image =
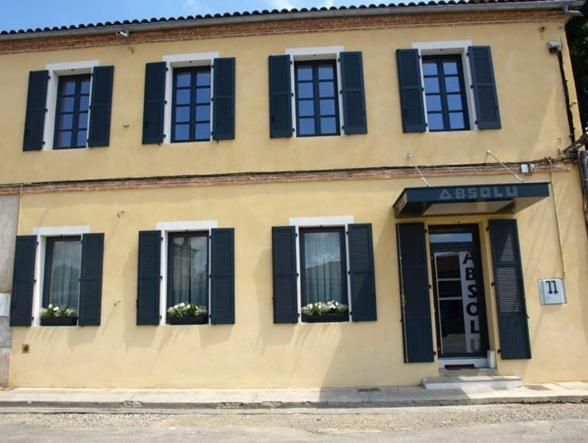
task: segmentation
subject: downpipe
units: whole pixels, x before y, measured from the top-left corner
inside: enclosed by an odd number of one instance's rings
[[[588,153],[586,150],[578,151],[578,156],[579,168],[582,186],[583,195],[584,211],[585,220],[588,228]]]

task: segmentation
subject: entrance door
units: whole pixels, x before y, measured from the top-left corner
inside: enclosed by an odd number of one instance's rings
[[[442,226],[430,228],[430,244],[435,300],[436,328],[438,353],[442,366],[449,366],[452,362],[457,365],[481,367],[486,366],[485,361],[488,348],[488,339],[483,288],[483,280],[479,246],[478,229],[476,225],[461,225],[459,226]]]

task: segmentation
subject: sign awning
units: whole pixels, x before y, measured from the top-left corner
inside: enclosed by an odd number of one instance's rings
[[[426,187],[405,188],[401,195],[394,204],[396,218],[409,217],[479,214],[492,214],[515,213],[533,204],[549,195],[549,183],[516,183],[514,184],[504,184]]]

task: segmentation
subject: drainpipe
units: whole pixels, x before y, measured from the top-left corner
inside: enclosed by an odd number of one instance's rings
[[[585,150],[578,152],[579,169],[582,185],[583,194],[584,198],[584,213],[586,221],[588,227],[588,152]]]

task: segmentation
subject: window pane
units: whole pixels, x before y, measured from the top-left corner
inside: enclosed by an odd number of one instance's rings
[[[179,106],[175,108],[175,121],[178,123],[189,122],[190,116],[190,107],[188,106]]]
[[[336,119],[332,117],[328,117],[330,118],[321,118],[320,120],[321,130],[321,134],[337,134]]]
[[[465,128],[464,117],[462,112],[451,112],[450,114],[449,112],[449,117],[450,125],[451,129],[463,129]]]
[[[71,114],[63,114],[59,116],[58,128],[61,129],[71,129],[72,127],[73,119],[73,115]]]
[[[299,81],[309,81],[313,79],[313,72],[311,67],[303,66],[301,67],[297,67],[297,76]]]
[[[211,79],[210,72],[204,71],[198,71],[197,74],[196,81],[196,85],[199,86],[210,86],[210,81]]]
[[[423,73],[425,76],[430,75],[437,75],[437,67],[436,63],[432,62],[423,62]]]
[[[73,95],[75,92],[75,88],[76,84],[75,80],[62,80],[62,95]]]
[[[203,105],[201,106],[197,106],[196,109],[196,120],[199,121],[209,121],[210,119],[210,106],[208,105]]]
[[[460,94],[450,94],[447,96],[448,108],[450,110],[462,110],[462,99]]]
[[[175,140],[181,141],[184,140],[188,140],[189,138],[189,125],[187,124],[176,124],[175,127],[175,132],[174,136]]]
[[[347,296],[343,292],[342,258],[341,249],[341,237],[339,232],[333,231],[328,232],[306,232],[303,234],[304,248],[304,268],[305,274],[304,283],[304,304],[312,303],[320,301],[324,302],[334,300],[343,303],[347,303]]]
[[[445,75],[458,75],[457,62],[444,62],[443,65],[443,70]]]
[[[210,92],[210,88],[198,88],[200,89],[196,89],[196,103],[200,104],[209,103],[210,103],[211,96]]]
[[[428,122],[429,130],[440,130],[444,129],[443,119],[442,114],[438,113],[429,113],[428,116]]]
[[[333,97],[335,93],[334,88],[334,83],[332,82],[320,82],[319,85],[319,93],[320,97]]]
[[[197,140],[209,140],[210,138],[210,127],[209,123],[199,123],[195,125],[196,137]]]
[[[335,100],[333,99],[322,99],[324,100],[320,100],[320,114],[323,115],[334,115],[335,113]]]
[[[311,83],[299,83],[298,86],[298,98],[312,98],[313,96],[313,84]]]
[[[81,96],[80,98],[79,107],[79,111],[83,112],[88,111],[89,101],[89,96]]]
[[[81,94],[89,94],[90,88],[90,80],[82,80],[80,86],[80,90]]]
[[[301,135],[314,135],[315,131],[314,124],[314,119],[312,118],[301,118],[300,120],[299,118],[298,129],[298,134]]]
[[[191,74],[188,72],[181,72],[176,74],[176,86],[179,87],[189,87],[191,84]]]
[[[298,103],[298,111],[300,116],[313,116],[314,114],[314,105],[313,101],[309,100],[300,100]]]
[[[190,91],[191,90],[187,89],[176,90],[176,104],[189,104],[190,102]]]
[[[78,131],[77,136],[77,141],[76,146],[81,147],[85,146],[86,144],[86,131],[84,130],[80,130],[82,131]]]
[[[332,80],[334,77],[334,69],[332,65],[327,65],[325,66],[319,66],[318,70],[318,74],[319,80]]]
[[[459,92],[460,90],[460,86],[458,77],[447,77],[445,80],[446,90],[448,93],[453,92]]]
[[[78,119],[78,127],[79,129],[83,129],[87,128],[88,117],[88,113],[87,112],[83,112],[79,114]]]
[[[437,78],[426,78],[424,79],[425,85],[425,91],[428,93],[438,93],[439,91],[439,82]]]
[[[208,237],[205,235],[192,235],[188,234],[179,236],[170,236],[171,241],[170,244],[169,259],[172,264],[173,270],[173,274],[171,280],[172,289],[167,302],[169,306],[183,302],[186,303],[194,303],[206,307],[208,306]]]
[[[77,240],[51,240],[53,244],[51,256],[46,258],[50,264],[50,276],[49,299],[47,304],[51,303],[56,305],[69,307],[78,311],[78,305],[80,282],[79,284],[81,264],[81,242],[78,238]]]
[[[61,99],[61,104],[60,111],[63,112],[73,112],[74,102],[74,98],[72,97],[65,97]]]
[[[427,95],[426,98],[427,110],[430,111],[441,111],[442,109],[441,104],[441,100],[439,95]]]
[[[61,131],[58,133],[57,142],[57,146],[60,147],[67,147],[71,146],[72,131]]]

